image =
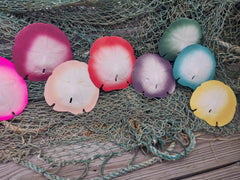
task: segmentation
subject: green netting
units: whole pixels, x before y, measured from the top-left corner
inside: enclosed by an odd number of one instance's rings
[[[101,92],[97,105],[91,112],[76,116],[69,113],[54,112],[45,102],[43,94],[45,82],[27,82],[29,91],[29,104],[22,114],[9,121],[2,122],[0,126],[0,162],[15,161],[41,173],[49,179],[65,179],[58,176],[58,170],[70,164],[80,164],[84,167],[78,177],[86,177],[89,165],[96,160],[101,160],[101,164],[99,177],[106,178],[112,178],[150,165],[157,162],[161,159],[174,160],[186,155],[193,149],[195,142],[192,132],[203,131],[218,135],[229,135],[239,131],[240,123],[237,113],[231,123],[223,127],[212,127],[195,116],[188,105],[193,90],[178,85],[174,93],[163,99],[149,99],[136,92],[132,86],[120,91],[106,92]],[[98,37],[116,35],[124,38],[130,42],[134,48],[136,57],[146,53],[158,53],[157,44],[166,28],[174,21],[182,17],[192,18],[198,21],[202,28],[204,37],[201,43],[211,49],[217,59],[216,78],[227,84],[239,95],[240,91],[240,2],[235,0],[194,0],[190,1],[180,0],[170,0],[166,1],[152,0],[62,0],[55,1],[45,0],[20,0],[16,1],[2,0],[0,4],[0,56],[12,60],[12,48],[16,34],[24,27],[30,23],[39,22],[50,23],[60,28],[68,37],[72,45],[74,59],[88,62],[91,45]],[[153,154],[153,159],[139,164],[134,164],[135,154],[129,162],[129,166],[107,175],[103,171],[108,160],[129,151],[137,153],[139,149],[144,152]],[[42,169],[39,165],[28,162],[28,158],[37,156],[45,162],[46,166]],[[183,150],[175,150],[173,142],[181,146]]]

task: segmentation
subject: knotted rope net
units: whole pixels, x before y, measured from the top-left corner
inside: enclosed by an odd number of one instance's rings
[[[9,121],[0,122],[0,162],[13,161],[26,166],[50,179],[64,179],[69,178],[60,176],[59,172],[63,167],[78,163],[84,167],[77,177],[68,177],[74,179],[88,177],[89,165],[97,160],[101,160],[99,175],[95,178],[110,179],[138,169],[146,167],[163,159],[174,160],[184,157],[194,148],[195,140],[193,132],[202,131],[217,135],[229,135],[239,131],[239,110],[231,123],[223,127],[212,127],[194,115],[189,106],[192,90],[178,85],[174,93],[163,99],[147,98],[135,91],[132,86],[120,91],[100,92],[100,96],[97,104],[91,112],[76,116],[69,113],[54,112],[46,103],[43,94],[45,82],[31,82],[27,81],[29,93],[29,104],[22,114]],[[2,0],[0,4],[0,55],[12,61],[12,48],[15,36],[26,25],[37,22],[50,23],[61,29],[68,37],[72,45],[73,59],[88,62],[91,45],[98,38],[104,36],[120,36],[130,42],[134,49],[136,58],[145,53],[158,53],[157,44],[169,25],[177,19],[184,17],[195,19],[201,25],[203,32],[203,38],[201,44],[207,47],[214,53],[217,63],[215,79],[222,81],[231,87],[238,96],[240,92],[240,2],[236,0],[194,0],[190,1],[180,0],[170,0],[166,1],[152,0],[62,0],[55,1],[45,0],[20,0],[16,1]],[[124,154],[126,152],[134,152],[133,157],[129,162],[128,166],[111,173],[104,173],[104,167],[110,159]],[[139,150],[152,155],[153,159],[138,164],[133,163]],[[37,156],[44,162],[45,166],[40,166],[31,162],[31,158]],[[176,151],[176,146],[182,147]]]

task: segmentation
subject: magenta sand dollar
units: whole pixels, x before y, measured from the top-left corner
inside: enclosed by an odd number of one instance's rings
[[[28,92],[26,83],[23,79],[16,71],[13,64],[8,60],[2,57],[0,57],[0,73],[1,71],[0,80],[0,121],[12,119],[14,115],[18,115],[24,110],[28,103]]]
[[[84,112],[84,111],[88,112],[92,110],[96,104],[98,99],[99,94],[99,90],[92,82],[89,76],[88,70],[88,66],[86,63],[77,61],[76,60],[72,60],[63,63],[55,68],[52,75],[49,78],[46,83],[45,88],[44,94],[47,104],[51,106],[53,105],[53,109],[57,111],[68,112],[75,114],[80,114]]]
[[[144,96],[149,97],[166,97],[168,93],[171,94],[175,89],[175,80],[173,76],[172,66],[169,62],[158,55],[156,54],[144,54],[137,59],[135,64],[134,67],[132,78],[134,87],[137,92],[144,93]]]
[[[51,74],[55,67],[64,62],[72,59],[71,45],[67,37],[60,29],[55,26],[50,24],[39,23],[35,23],[27,26],[20,31],[17,35],[15,39],[15,43],[13,47],[13,61],[16,69],[21,76],[25,78],[26,77],[32,81],[45,81]]]

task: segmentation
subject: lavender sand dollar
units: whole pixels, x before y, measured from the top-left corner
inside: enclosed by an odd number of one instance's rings
[[[157,54],[144,54],[137,59],[135,64],[134,66],[132,78],[133,82],[133,85],[136,91],[140,93],[144,93],[145,98],[146,97],[151,97],[149,98],[157,97],[161,98],[165,97],[169,94],[173,93],[175,89],[175,80],[173,76],[173,73],[171,64],[166,60],[161,57]]]

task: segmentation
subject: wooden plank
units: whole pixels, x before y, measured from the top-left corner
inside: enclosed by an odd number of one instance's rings
[[[233,162],[240,161],[240,154],[239,156],[240,149],[240,145],[239,140],[233,141],[216,141],[211,143],[203,140],[198,140],[195,150],[191,153],[189,157],[180,160],[176,162],[165,162],[161,164],[157,164],[139,171],[137,172],[128,174],[119,178],[120,179],[131,179],[135,180],[140,179],[173,179],[187,175],[192,174],[216,167]]]
[[[189,178],[185,178],[185,180],[193,180],[206,179],[217,180],[221,179],[232,180],[239,180],[240,178],[240,162],[238,162],[229,166],[225,167],[215,170],[205,173],[200,174]]]
[[[26,168],[11,162],[12,163],[1,164],[0,167],[0,179],[3,180],[33,180],[31,179],[40,180],[46,180],[46,178],[39,174],[35,173],[32,171]]]
[[[197,144],[194,150],[187,158],[183,159],[173,162],[167,162],[159,163],[149,167],[130,173],[118,178],[116,178],[120,180],[127,179],[139,180],[137,179],[168,179],[182,177],[190,174],[195,174],[210,169],[221,166],[240,161],[240,140],[224,141],[216,141],[212,142],[204,140],[197,140]],[[36,180],[46,180],[43,176],[32,171],[26,168],[11,162],[6,164],[0,164],[0,179],[6,179],[29,180],[34,178]],[[104,173],[107,174],[121,168],[125,167],[132,158],[132,154],[129,153],[119,157],[112,159],[106,164]],[[57,174],[63,177],[75,177],[80,175],[83,170],[83,166],[77,165],[69,165],[62,168]],[[91,178],[99,175],[101,162],[99,160],[89,165],[89,172],[87,178]],[[151,158],[151,156],[145,156],[142,154],[137,155],[136,163],[138,163],[147,160]],[[41,166],[44,166],[44,162],[42,162],[35,157],[31,159],[31,161]]]

